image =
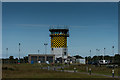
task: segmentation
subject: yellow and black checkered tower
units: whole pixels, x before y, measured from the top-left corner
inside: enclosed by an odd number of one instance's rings
[[[55,54],[55,59],[58,58],[62,57],[62,58],[66,59],[64,58],[67,58],[68,54],[67,45],[67,37],[69,37],[69,29],[68,28],[60,29],[56,29],[52,28],[48,30],[52,33],[50,34],[51,40],[51,53],[54,54]]]

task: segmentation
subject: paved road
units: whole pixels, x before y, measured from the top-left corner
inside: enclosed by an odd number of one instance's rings
[[[51,67],[43,67],[40,69],[44,69],[57,71],[61,71],[63,70],[59,70],[57,69],[61,69],[62,66],[53,67],[55,66]],[[110,75],[99,74],[95,73],[91,73],[91,75],[102,76],[104,76],[112,78],[112,73],[110,77]],[[64,70],[64,72],[69,72],[73,73],[75,71],[73,70]],[[80,72],[76,71],[76,73],[84,74],[88,74],[89,76],[89,73],[85,72]],[[114,78],[118,78],[118,76],[114,76]],[[66,67],[66,66],[65,65],[65,67]],[[120,78],[120,77],[119,76],[119,78]]]
[[[95,73],[91,73],[91,75],[102,76],[111,77],[111,78],[113,77],[109,75],[99,74]],[[89,73],[85,72],[78,72],[76,73],[84,74],[88,74],[89,76]],[[75,72],[72,70],[64,70],[64,72]],[[118,78],[118,76],[113,76],[116,78]]]

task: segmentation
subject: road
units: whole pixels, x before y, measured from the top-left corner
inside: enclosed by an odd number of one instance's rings
[[[43,67],[39,69],[44,69],[57,71],[61,71],[74,73],[74,70],[58,70],[60,69],[64,66],[53,66],[51,67]],[[112,78],[112,73],[111,76],[109,75],[100,74],[96,73],[91,73],[91,75],[93,75],[99,76],[103,76]],[[90,75],[88,72],[80,72],[76,71],[76,73],[85,74],[86,74]],[[118,78],[118,76],[114,76],[114,78]],[[120,76],[119,77],[120,79]]]

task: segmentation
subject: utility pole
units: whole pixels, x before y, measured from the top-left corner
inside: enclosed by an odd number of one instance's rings
[[[96,49],[96,55],[97,57],[97,53],[98,49]]]
[[[39,51],[38,49],[38,55],[39,53],[40,49]]]
[[[98,52],[99,50],[99,54],[101,57],[101,53],[99,48]]]
[[[104,59],[105,54],[105,49],[107,48],[104,48],[104,50],[103,61],[105,58]]]
[[[19,42],[19,61],[20,59],[20,46],[21,44]]]
[[[91,56],[91,49],[90,51],[90,58]]]
[[[98,55],[99,53],[98,57],[100,61],[100,49],[98,49]]]
[[[91,49],[90,51],[90,63],[91,61]]]
[[[8,48],[6,48],[6,59],[8,56]]]
[[[8,58],[8,48],[6,48],[6,63],[8,63],[7,56]]]
[[[47,52],[47,47],[48,43],[44,43],[45,47],[45,55]]]
[[[92,64],[91,57],[91,49],[90,52],[90,63],[89,72],[91,76],[91,68]]]
[[[98,53],[98,49],[96,49],[96,55],[97,59],[95,60],[98,60],[98,55],[99,57]]]
[[[114,46],[112,46],[112,50],[113,56],[113,64],[114,62]]]
[[[88,72],[88,57],[86,57],[87,61],[86,71]]]

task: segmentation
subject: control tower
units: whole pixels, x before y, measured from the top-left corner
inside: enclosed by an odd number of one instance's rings
[[[56,59],[56,58],[60,58],[60,57],[64,59],[66,59],[68,55],[67,42],[67,37],[69,37],[69,29],[67,28],[51,28],[48,30],[52,33],[50,34],[51,40],[51,53],[54,54],[55,54],[55,61]]]

